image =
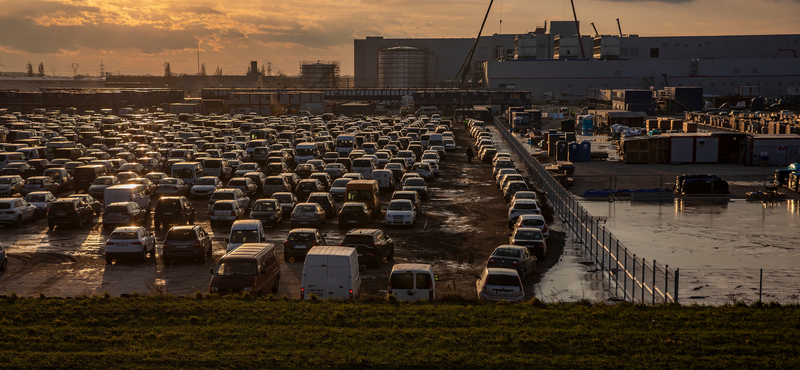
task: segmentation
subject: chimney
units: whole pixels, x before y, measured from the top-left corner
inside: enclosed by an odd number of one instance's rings
[[[250,64],[251,62],[250,72],[252,73],[256,73],[258,72],[257,61],[251,61]]]

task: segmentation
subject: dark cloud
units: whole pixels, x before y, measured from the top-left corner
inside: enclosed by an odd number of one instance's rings
[[[197,38],[207,36],[211,32],[201,27],[194,27],[184,30],[171,30],[159,29],[149,25],[133,26],[102,24],[88,24],[77,26],[70,25],[62,26],[44,26],[35,24],[33,20],[21,18],[11,18],[1,17],[0,22],[0,44],[19,50],[32,53],[54,53],[60,50],[75,50],[82,46],[95,49],[121,49],[136,48],[147,54],[153,54],[162,52],[166,50],[176,50],[194,46]]]

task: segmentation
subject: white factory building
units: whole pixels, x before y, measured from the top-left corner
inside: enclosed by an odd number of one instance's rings
[[[497,89],[531,90],[534,101],[541,101],[552,95],[554,99],[581,100],[589,88],[610,89],[662,89],[667,86],[702,86],[705,95],[735,95],[738,87],[745,86],[763,96],[777,98],[800,87],[800,35],[696,36],[662,37],[643,37],[635,35],[582,35],[579,43],[575,22],[551,22],[549,31],[545,26],[525,34],[482,36],[476,50],[468,79],[471,87]],[[425,87],[451,86],[475,39],[387,39],[380,37],[368,37],[355,42],[355,85],[365,87],[424,87],[402,83],[425,81]],[[407,53],[416,53],[412,59]]]

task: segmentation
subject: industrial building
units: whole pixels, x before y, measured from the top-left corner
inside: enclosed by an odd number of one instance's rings
[[[558,21],[524,34],[497,34],[480,37],[469,73],[469,87],[531,91],[534,103],[549,100],[585,100],[587,88],[662,90],[666,87],[701,87],[705,95],[736,95],[741,86],[755,87],[755,95],[778,98],[800,85],[800,71],[797,53],[800,48],[800,35],[776,35],[641,37],[637,35],[583,35],[578,39],[576,21]],[[355,87],[404,87],[407,80],[423,81],[417,76],[427,75],[426,87],[442,87],[451,86],[475,39],[386,39],[380,36],[354,40]],[[418,57],[412,58],[413,63],[388,63],[383,62],[393,50],[414,51]],[[389,69],[387,65],[401,66]]]

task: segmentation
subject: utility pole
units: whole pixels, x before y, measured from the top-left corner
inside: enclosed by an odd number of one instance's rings
[[[196,44],[197,56],[198,75],[200,75],[200,62],[199,45],[199,39]]]

